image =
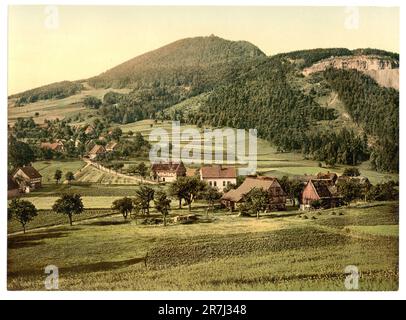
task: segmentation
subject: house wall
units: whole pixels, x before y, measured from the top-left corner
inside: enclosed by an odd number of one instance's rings
[[[313,185],[310,183],[308,183],[303,191],[302,196],[302,203],[305,207],[306,206],[310,205],[311,202],[316,200],[320,200],[320,198],[315,191]]]
[[[207,182],[210,186],[217,187],[217,189],[221,192],[223,192],[224,189],[227,185],[232,184],[236,184],[236,178],[221,178],[217,179],[201,179]]]
[[[157,174],[158,182],[172,182],[176,180],[177,178],[177,177],[176,173],[168,172],[163,172],[157,171],[156,174]]]

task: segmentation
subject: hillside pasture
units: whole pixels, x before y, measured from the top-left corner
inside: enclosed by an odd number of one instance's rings
[[[397,213],[397,203],[373,203],[341,209],[342,215],[338,217],[332,215],[329,209],[320,215],[316,212],[306,213],[318,217],[314,219],[304,219],[297,214],[276,215],[263,215],[260,220],[254,218],[225,214],[219,211],[206,217],[205,208],[197,206],[192,211],[201,218],[194,224],[156,225],[147,225],[131,220],[127,222],[119,215],[115,215],[79,221],[71,228],[66,225],[50,227],[9,236],[8,267],[8,290],[44,290],[44,267],[51,264],[59,267],[59,290],[346,290],[344,283],[346,276],[344,270],[347,265],[356,265],[360,271],[359,290],[398,290],[398,237],[394,234],[364,232],[366,222],[378,229],[387,223],[393,224],[392,216]],[[335,218],[348,219],[352,229],[336,228],[336,222],[320,224],[321,219],[327,221]],[[373,219],[377,211],[369,209],[378,207],[384,214],[377,219]],[[185,212],[183,208],[180,212],[173,210],[172,216]],[[153,209],[152,216],[160,217]],[[358,219],[365,216],[369,219]]]

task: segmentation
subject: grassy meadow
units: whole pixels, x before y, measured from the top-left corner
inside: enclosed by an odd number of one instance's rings
[[[80,221],[76,220],[72,228],[64,224],[33,230],[25,234],[13,234],[8,236],[8,290],[44,290],[44,267],[50,264],[59,266],[59,290],[345,290],[344,282],[346,275],[343,271],[347,265],[356,265],[360,270],[359,290],[398,290],[398,203],[388,202],[355,205],[332,210],[308,212],[306,220],[303,213],[292,210],[264,215],[259,219],[228,214],[221,210],[206,216],[206,210],[203,204],[196,204],[192,211],[200,218],[193,224],[147,225],[141,224],[141,219],[124,221],[123,217],[117,214]],[[187,209],[177,210],[174,206],[171,216],[186,214]],[[159,216],[152,209],[151,216]]]

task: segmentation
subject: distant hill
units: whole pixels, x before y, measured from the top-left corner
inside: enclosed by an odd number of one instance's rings
[[[249,42],[243,41],[230,41],[212,35],[207,37],[198,37],[182,39],[150,52],[143,54],[121,64],[93,78],[89,79],[89,83],[96,87],[138,87],[154,85],[181,86],[193,87],[194,86],[212,86],[214,81],[218,81],[228,65],[258,57],[265,57],[265,54],[258,48]]]

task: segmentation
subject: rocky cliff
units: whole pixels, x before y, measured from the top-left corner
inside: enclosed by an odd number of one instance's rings
[[[332,57],[318,62],[303,70],[303,74],[306,76],[313,73],[323,71],[328,68],[343,69],[355,69],[364,73],[371,77],[380,85],[386,87],[392,87],[399,91],[399,63],[397,60],[385,57],[360,55],[362,56],[354,56]]]

